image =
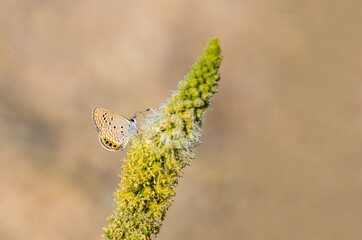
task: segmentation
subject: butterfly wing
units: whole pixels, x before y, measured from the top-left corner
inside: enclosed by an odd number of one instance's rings
[[[129,140],[128,132],[131,122],[126,118],[120,115],[102,108],[93,108],[92,114],[93,122],[96,128],[99,133],[99,140],[104,148],[108,150],[117,150],[121,148],[123,150],[126,146]]]

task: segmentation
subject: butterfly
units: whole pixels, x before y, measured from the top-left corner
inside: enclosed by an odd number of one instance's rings
[[[116,113],[110,111],[102,108],[94,108],[92,111],[92,117],[95,127],[99,133],[99,140],[101,144],[104,148],[108,150],[113,151],[121,149],[124,150],[129,142],[130,138],[134,136],[137,130],[137,125],[136,120],[137,114],[136,112],[135,116],[129,119]],[[145,110],[148,111],[149,109]]]

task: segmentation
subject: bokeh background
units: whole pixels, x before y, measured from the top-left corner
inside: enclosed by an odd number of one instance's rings
[[[127,116],[148,108],[156,108],[167,98],[187,72],[211,37],[219,36],[224,58],[220,71],[222,77],[218,93],[213,99],[212,110],[207,113],[203,131],[203,144],[197,148],[195,160],[185,170],[172,205],[166,216],[159,240],[210,239],[253,240],[362,239],[362,27],[362,4],[350,1],[224,0],[135,1],[115,0],[103,1],[87,0],[23,1],[0,0],[0,240],[58,240],[99,239],[107,217],[112,213],[113,193],[119,182],[124,152],[108,152],[101,147],[91,121],[91,108],[103,107]]]

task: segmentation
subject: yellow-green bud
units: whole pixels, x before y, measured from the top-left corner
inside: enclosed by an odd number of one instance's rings
[[[138,134],[130,140],[130,147],[123,165],[122,180],[114,195],[116,208],[112,216],[108,217],[109,223],[104,229],[103,237],[114,240],[151,240],[159,231],[166,212],[172,202],[172,198],[176,193],[176,188],[182,169],[190,163],[194,156],[192,151],[195,146],[200,143],[202,117],[209,105],[209,100],[217,90],[217,81],[219,80],[218,69],[221,60],[218,39],[214,38],[209,43],[203,54],[199,58],[183,81],[178,84],[179,89],[173,93],[170,100],[160,106],[160,111],[153,111],[140,126]]]

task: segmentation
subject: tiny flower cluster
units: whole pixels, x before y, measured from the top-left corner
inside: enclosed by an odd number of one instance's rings
[[[166,102],[160,106],[160,110],[154,110],[142,124],[138,135],[131,140],[131,146],[124,161],[124,168],[121,176],[122,180],[114,195],[117,208],[109,219],[109,223],[104,229],[104,236],[113,240],[130,239],[149,240],[158,233],[167,210],[171,204],[172,198],[176,193],[175,189],[184,167],[189,164],[193,156],[192,149],[201,142],[201,126],[204,112],[208,107],[210,98],[216,93],[219,76],[218,70],[221,60],[218,38],[210,39],[207,47],[196,63],[192,67],[188,75],[179,83],[178,88]]]

